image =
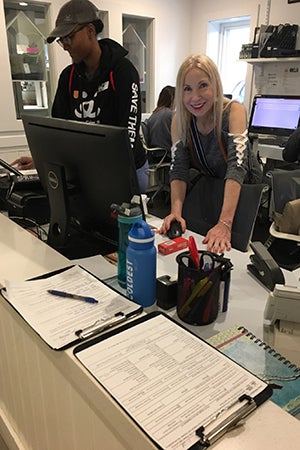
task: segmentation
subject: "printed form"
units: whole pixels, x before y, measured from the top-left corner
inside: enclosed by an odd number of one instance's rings
[[[237,411],[241,407],[240,396],[244,394],[254,397],[266,388],[265,383],[197,337],[164,316],[160,315],[113,334],[83,349],[78,348],[78,352],[74,351],[75,355],[149,436],[164,449],[187,449],[200,439],[194,432],[198,428],[224,419],[223,415]]]
[[[6,281],[7,299],[19,313],[38,334],[54,349],[59,349],[77,340],[76,331],[91,326],[97,322],[101,323],[111,319],[116,314],[121,312],[125,314],[138,310],[140,306],[121,295],[77,265],[58,274],[42,279],[22,282]],[[93,297],[98,300],[97,305],[69,298],[54,296],[46,291],[53,289],[80,295]]]

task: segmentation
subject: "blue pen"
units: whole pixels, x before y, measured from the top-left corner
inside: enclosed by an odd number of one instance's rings
[[[77,295],[79,294],[73,294],[62,291],[56,290],[50,290],[52,289],[46,291],[51,294],[59,297],[63,297],[72,299],[84,301],[90,303],[94,303],[92,304],[99,303],[97,302],[99,301],[92,297]]]

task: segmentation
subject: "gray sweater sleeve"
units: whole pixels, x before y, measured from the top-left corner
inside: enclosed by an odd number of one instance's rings
[[[248,164],[249,163],[248,158],[250,151],[248,137],[244,137],[241,139],[228,133],[227,152],[227,168],[226,172],[225,179],[232,179],[236,181],[240,184],[243,184],[244,181],[249,169]]]
[[[227,160],[225,161],[223,157],[217,141],[210,145],[211,161],[218,163],[214,168],[216,178],[233,179],[241,185],[245,182],[257,183],[262,181],[262,172],[257,159],[254,154],[248,139],[247,132],[245,129],[245,133],[234,135],[224,132],[222,134],[224,138],[224,146],[227,151]],[[177,180],[181,180],[189,184],[190,167],[193,167],[189,148],[183,145],[182,141],[178,141],[172,148],[172,157],[170,169],[170,181]]]

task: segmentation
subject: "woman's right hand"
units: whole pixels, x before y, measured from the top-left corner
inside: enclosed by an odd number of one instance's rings
[[[19,170],[26,170],[35,168],[33,158],[29,156],[22,156],[11,163],[12,166],[17,166],[15,167]]]
[[[160,234],[166,234],[170,227],[171,223],[172,222],[176,220],[181,224],[183,234],[186,230],[186,223],[184,219],[178,214],[177,214],[172,213],[165,217],[165,218],[159,231]]]

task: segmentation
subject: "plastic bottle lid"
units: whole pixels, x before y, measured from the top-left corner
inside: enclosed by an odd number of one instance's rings
[[[146,243],[154,241],[155,237],[154,233],[149,226],[144,220],[140,219],[135,222],[132,226],[130,231],[128,235],[128,240],[132,242],[141,243]]]

